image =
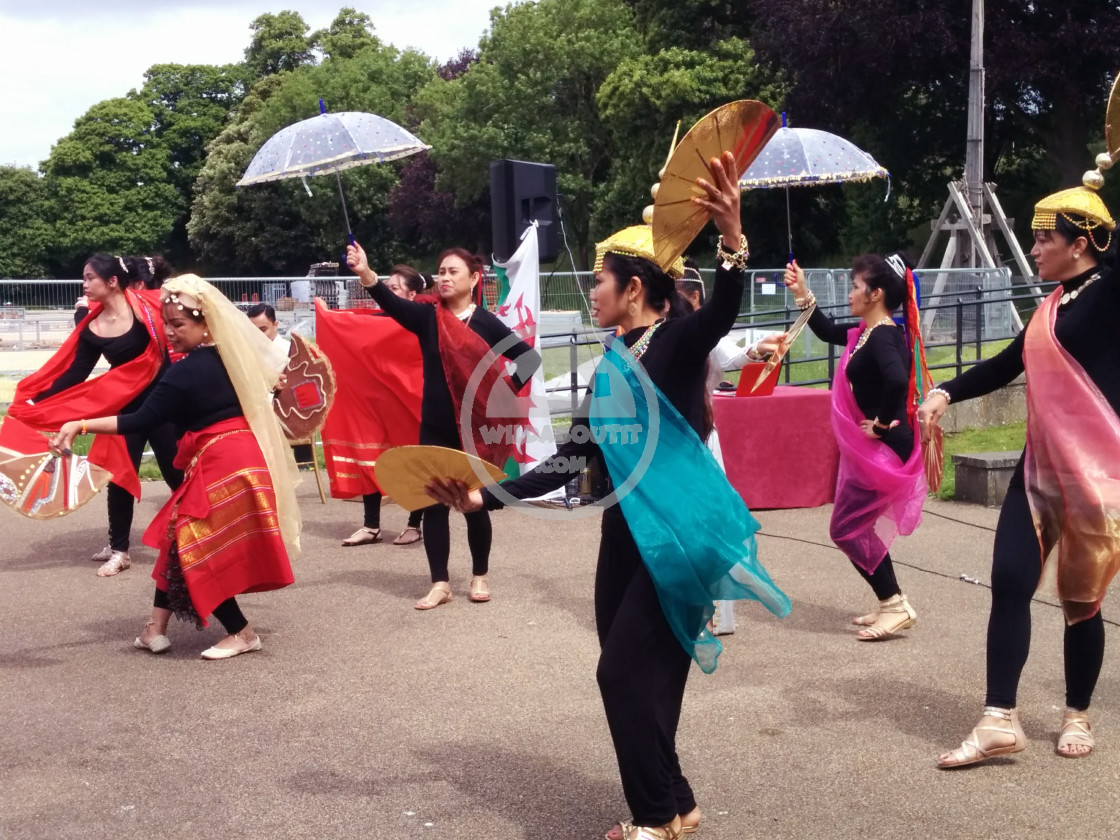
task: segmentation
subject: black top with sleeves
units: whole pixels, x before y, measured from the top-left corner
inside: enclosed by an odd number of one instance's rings
[[[1071,291],[1079,288],[1100,269],[1101,277],[1078,293],[1078,297],[1058,307],[1055,326],[1057,340],[1083,368],[1108,401],[1113,410],[1120,414],[1120,340],[1117,329],[1120,318],[1120,281],[1114,270],[1093,268],[1061,283],[1063,291]],[[1009,384],[1025,370],[1023,354],[1026,327],[1009,345],[992,358],[980,362],[940,387],[949,394],[952,402],[964,401],[990,393]],[[1022,487],[1024,466],[1022,455],[1010,480],[1012,486]]]
[[[74,357],[69,367],[51,386],[34,397],[32,402],[37,402],[87,380],[102,355],[114,367],[131,361],[142,354],[152,339],[142,320],[134,317],[132,327],[121,335],[107,338],[96,335],[88,324],[80,333]]]
[[[1120,340],[1117,329],[1120,324],[1120,279],[1113,270],[1106,269],[1101,272],[1101,277],[1079,293],[1078,297],[1058,307],[1055,326],[1057,340],[1085,370],[1116,412],[1120,415]],[[949,393],[952,402],[968,400],[994,391],[1008,384],[1024,371],[1023,351],[1025,336],[1025,328],[1008,346],[995,356],[979,363],[940,387]],[[1093,268],[1062,283],[1064,291],[1078,289],[1099,269]]]
[[[896,420],[907,425],[906,401],[911,369],[910,352],[906,345],[905,334],[901,328],[885,324],[872,330],[863,346],[849,358],[847,373],[857,404],[866,418],[879,420],[883,425]],[[859,326],[860,322],[852,321],[838,323],[817,308],[810,317],[808,325],[820,339],[831,344],[847,346],[849,329]]]
[[[180,361],[168,368],[144,402],[136,411],[118,416],[118,434],[126,434],[153,429],[167,422],[174,423],[177,438],[189,431],[199,431],[219,421],[242,416],[243,412],[235,391],[218,353],[215,347],[199,347],[189,353]]]
[[[693,313],[664,322],[654,333],[640,363],[653,382],[696,432],[702,437],[704,430],[706,389],[705,378],[708,355],[722,337],[730,331],[738,315],[744,288],[743,274],[739,269],[719,267],[716,272],[712,293],[704,305]],[[535,497],[560,487],[578,473],[581,460],[599,457],[599,448],[591,435],[578,435],[581,442],[575,442],[575,436],[559,448],[557,454],[521,477],[505,482],[501,486],[505,492],[519,499]],[[587,429],[591,396],[589,392],[573,421],[573,431],[581,426]],[[482,489],[483,503],[485,509],[500,509],[504,504],[488,489]],[[632,347],[647,330],[641,327],[629,331],[621,337],[627,347]],[[605,511],[605,515],[622,515],[617,505]]]
[[[417,335],[422,355],[423,379],[421,410],[421,434],[427,433],[450,443],[459,439],[458,424],[440,353],[436,307],[429,303],[412,301],[396,296],[382,281],[366,289],[383,311],[409,331]],[[519,340],[503,351],[502,355],[515,363],[516,369],[512,378],[515,386],[518,390],[529,381],[541,363],[541,356],[524,341]],[[475,308],[466,325],[483,339],[492,348],[512,334],[510,329],[493,314],[481,308]]]

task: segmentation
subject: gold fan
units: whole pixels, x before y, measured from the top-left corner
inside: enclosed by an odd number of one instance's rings
[[[738,174],[747,169],[781,125],[777,116],[766,104],[753,100],[740,100],[718,107],[697,122],[674,149],[663,171],[660,183],[654,187],[652,223],[656,262],[664,269],[681,256],[710,218],[709,214],[691,201],[691,197],[706,195],[696,184],[696,178],[710,179],[709,161],[729,150],[734,155]]]
[[[931,424],[929,431],[929,439],[922,444],[923,448],[924,465],[928,488],[931,493],[938,493],[942,483],[944,464],[944,432],[938,424]]]
[[[507,477],[501,469],[482,459],[459,450],[435,446],[401,446],[384,452],[376,461],[375,478],[383,493],[389,496],[399,505],[409,512],[436,504],[424,489],[435,477],[445,480],[457,479],[473,490],[496,483]],[[490,480],[483,480],[480,476],[488,476]]]
[[[816,308],[815,302],[804,310],[788,331],[786,339],[782,342],[777,351],[771,354],[758,378],[751,388],[752,393],[759,388],[771,373],[780,363],[805,327]]]

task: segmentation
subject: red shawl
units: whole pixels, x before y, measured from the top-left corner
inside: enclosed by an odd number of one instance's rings
[[[316,344],[331,362],[336,382],[335,398],[322,429],[322,439],[332,498],[347,498],[379,492],[373,472],[377,459],[385,450],[402,445],[414,445],[418,442],[422,385],[422,359],[416,337],[378,310],[331,311],[316,299]]]
[[[143,353],[127,362],[33,404],[27,402],[51,386],[69,367],[75,355],[80,335],[104,307],[98,303],[92,303],[89,313],[44,366],[18,383],[9,414],[40,432],[55,432],[67,421],[116,415],[155,379],[166,357],[167,349],[158,291],[144,290],[136,292],[126,289],[125,294],[134,314],[146,327],[152,339]],[[123,437],[116,435],[96,435],[89,451],[89,461],[108,470],[113,476],[113,481],[139,499],[141,493],[139,478],[129,459]]]
[[[519,393],[501,361],[482,338],[434,296],[420,296],[416,301],[435,305],[441,358],[461,435],[461,419],[463,415],[463,399],[470,389],[470,425],[472,433],[473,454],[501,467],[515,454],[519,429],[529,428],[528,409],[529,382],[525,384]]]

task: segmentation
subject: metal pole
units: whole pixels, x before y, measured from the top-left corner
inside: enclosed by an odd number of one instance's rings
[[[978,231],[984,231],[983,163],[984,153],[984,77],[983,54],[984,22],[984,0],[973,0],[972,7],[967,135],[965,170],[965,186],[968,202]],[[977,246],[973,243],[970,249],[971,259],[969,265],[975,268],[978,264]]]
[[[340,176],[338,171],[335,171],[340,200],[344,216],[348,237],[351,244],[355,244],[349,219]]]
[[[792,231],[790,205],[790,196],[788,185],[785,189],[787,210],[787,229],[788,251],[789,262],[793,263],[792,238]]]

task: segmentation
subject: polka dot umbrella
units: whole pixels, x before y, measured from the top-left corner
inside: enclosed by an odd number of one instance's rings
[[[320,99],[320,114],[289,126],[276,133],[261,147],[238,183],[239,187],[277,180],[335,173],[348,233],[350,228],[339,172],[353,167],[396,160],[430,148],[417,137],[393,122],[377,115],[359,112],[328,113]]]
[[[781,187],[786,189],[787,223],[790,257],[792,262],[792,228],[790,219],[788,187],[795,186],[868,181],[875,178],[889,178],[889,172],[876,162],[873,157],[842,137],[821,130],[804,128],[788,128],[784,113],[782,125],[739,179],[740,187],[745,190]]]

